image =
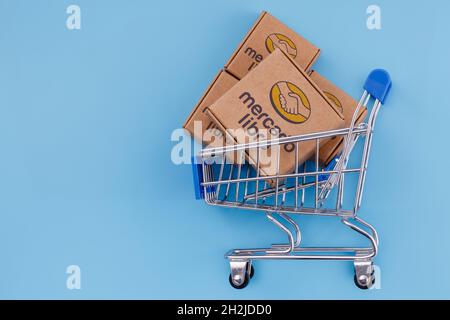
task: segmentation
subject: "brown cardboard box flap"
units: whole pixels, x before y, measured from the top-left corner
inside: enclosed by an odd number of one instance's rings
[[[216,76],[200,100],[187,119],[183,127],[198,141],[211,146],[218,146],[222,144],[223,137],[222,133],[218,131],[214,123],[205,113],[205,108],[213,103],[225,93],[240,80],[223,70],[221,70]],[[205,134],[207,130],[212,131]],[[195,126],[201,126],[201,128]]]
[[[224,70],[220,70],[216,75],[214,79],[210,84],[194,108],[189,115],[184,124],[183,128],[187,129],[190,123],[196,116],[197,112],[204,112],[204,109],[215,101],[235,84],[240,80]]]
[[[240,79],[242,79],[248,72],[252,70],[278,47],[292,57],[303,70],[307,70],[311,67],[318,57],[320,53],[319,49],[304,38],[285,25],[275,17],[264,11],[257,20],[238,47],[225,66],[228,71]]]

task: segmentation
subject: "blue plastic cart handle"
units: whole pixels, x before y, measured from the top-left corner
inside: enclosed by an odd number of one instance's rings
[[[204,192],[204,188],[200,185],[203,181],[203,175],[202,164],[198,162],[196,157],[194,156],[193,155],[191,159],[192,163],[192,169],[194,186],[195,196],[196,200],[204,199],[205,197]]]
[[[332,159],[328,165],[322,170],[324,171],[332,171],[335,167],[338,161],[340,156],[336,156],[336,157]],[[321,182],[325,181],[329,178],[329,174],[320,174],[318,177],[318,181]]]
[[[365,83],[364,88],[370,95],[379,100],[383,105],[391,88],[392,84],[390,76],[388,72],[382,69],[374,69],[369,75]]]

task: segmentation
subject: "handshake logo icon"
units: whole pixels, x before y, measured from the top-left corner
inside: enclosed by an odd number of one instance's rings
[[[311,112],[311,106],[307,97],[301,89],[293,83],[285,81],[280,81],[273,85],[270,92],[270,100],[273,107],[280,116],[287,121],[298,124],[304,123],[309,119]]]
[[[292,40],[283,34],[275,33],[270,35],[266,38],[265,46],[269,53],[271,53],[276,49],[274,48],[278,47],[288,53],[291,58],[295,59],[297,55],[297,50],[296,46]]]

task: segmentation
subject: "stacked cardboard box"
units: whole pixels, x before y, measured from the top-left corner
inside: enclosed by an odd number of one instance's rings
[[[337,128],[343,126],[343,117],[337,109],[326,97],[322,91],[294,61],[283,51],[277,49],[256,68],[229,90],[219,99],[206,109],[207,114],[219,127],[221,131],[229,134],[233,142],[239,144],[251,142],[244,140],[254,137],[255,140],[264,140],[274,136],[284,137],[321,131]],[[278,164],[278,160],[270,161],[271,153],[264,153],[260,155],[269,159],[260,158],[261,162],[266,165],[260,167],[262,175],[286,174],[293,171],[295,163],[295,146],[285,145],[280,151],[280,155],[283,160]],[[301,152],[299,158],[300,163],[304,162],[314,154],[316,144],[312,141],[302,143],[299,148]],[[251,161],[256,164],[256,155],[247,154]],[[297,110],[287,110],[287,106]],[[280,99],[281,94],[287,102]]]
[[[223,69],[217,75],[184,124],[186,130],[205,146],[212,147],[223,146],[226,141],[234,143],[248,143],[236,134],[235,129],[243,129],[252,136],[270,138],[271,134],[281,137],[348,127],[357,104],[355,100],[329,81],[310,69],[320,54],[320,50],[267,12],[263,12],[238,47]],[[326,165],[342,148],[342,139],[337,138],[332,140],[322,141],[320,148],[320,160]],[[280,151],[282,157],[293,161],[284,161],[278,172],[280,174],[292,172],[295,161],[292,149]],[[315,153],[315,146],[305,143],[301,148],[300,162],[305,161]],[[262,175],[275,175],[275,166],[271,164],[260,169]],[[357,121],[363,121],[366,111],[362,110]],[[246,155],[250,162],[254,157],[250,154]]]

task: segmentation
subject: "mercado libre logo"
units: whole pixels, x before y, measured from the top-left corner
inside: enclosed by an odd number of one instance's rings
[[[270,100],[273,107],[282,118],[292,123],[299,124],[306,122],[309,118],[311,114],[311,106],[307,97],[299,87],[288,81],[280,81],[273,85],[270,91]]]
[[[332,94],[328,92],[324,91],[324,93],[327,97],[336,107],[341,114],[343,114],[343,106],[339,99],[335,96]]]
[[[288,53],[291,58],[295,58],[297,55],[297,50],[296,46],[293,41],[286,36],[282,34],[276,33],[274,33],[269,35],[266,39],[265,46],[269,53],[272,53],[277,47],[281,49],[285,52]]]

